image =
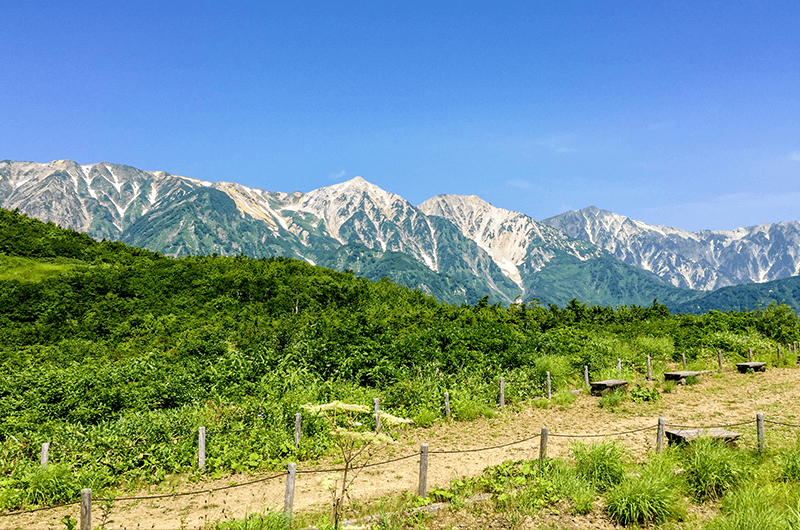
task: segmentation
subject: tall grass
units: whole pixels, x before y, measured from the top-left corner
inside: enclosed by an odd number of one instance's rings
[[[690,491],[698,500],[703,501],[720,497],[728,490],[741,482],[752,473],[752,469],[748,465],[742,453],[727,446],[723,441],[705,437],[701,437],[687,446],[683,462],[686,472],[686,480]]]
[[[627,525],[635,523],[658,523],[668,518],[673,512],[674,506],[678,498],[677,492],[667,477],[651,474],[647,474],[640,477],[629,477],[620,484],[609,489],[606,495],[606,509],[609,515],[620,524]]]
[[[782,509],[779,497],[773,488],[759,484],[749,483],[743,487],[732,490],[724,497],[722,505],[722,515],[714,518],[705,526],[705,530],[792,530],[800,527],[800,519],[789,510]]]
[[[650,460],[644,467],[639,475],[633,475],[626,477],[624,481],[608,490],[606,497],[606,510],[610,517],[622,525],[659,523],[677,514],[677,506],[680,494],[680,487],[679,480],[673,472],[676,462],[673,451],[668,450],[661,454],[652,455]]]
[[[625,465],[623,461],[623,448],[618,442],[587,445],[577,442],[572,445],[572,452],[576,462],[576,472],[600,491],[604,491],[622,482],[625,476]]]

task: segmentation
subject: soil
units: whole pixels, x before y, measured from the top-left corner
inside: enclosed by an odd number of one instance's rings
[[[772,368],[765,373],[743,374],[731,372],[704,374],[696,385],[678,386],[655,403],[635,403],[627,401],[613,412],[598,406],[600,399],[583,392],[570,405],[539,408],[528,406],[507,406],[494,418],[483,418],[469,422],[440,422],[429,428],[413,428],[399,434],[398,443],[381,449],[370,458],[373,463],[413,454],[412,458],[361,470],[351,488],[351,499],[363,504],[380,497],[418,491],[420,443],[428,443],[430,454],[427,482],[428,489],[448,485],[453,479],[480,474],[485,468],[509,459],[536,459],[539,454],[539,438],[505,447],[477,452],[445,453],[440,452],[480,448],[513,442],[539,434],[543,425],[549,428],[547,456],[566,456],[573,441],[588,443],[606,438],[620,440],[634,458],[642,459],[646,453],[655,450],[657,418],[664,415],[668,424],[692,427],[709,427],[749,421],[754,423],[730,428],[743,434],[739,446],[756,446],[755,417],[761,411],[768,420],[798,425],[800,410],[793,406],[800,397],[800,368]],[[199,529],[269,509],[282,510],[285,492],[285,476],[274,479],[215,492],[135,501],[116,501],[108,512],[101,502],[94,502],[92,517],[94,528],[133,529]],[[325,486],[338,475],[329,473],[298,473],[293,508],[295,513],[326,510],[330,503],[330,492]],[[522,526],[530,528],[616,528],[597,511],[581,519],[556,507],[542,512]],[[0,528],[42,529],[66,527],[60,521],[66,514],[79,519],[78,505],[65,507],[0,519]],[[239,475],[196,483],[181,482],[179,478],[171,483],[135,494],[139,496],[205,490],[249,482],[271,474]],[[767,423],[767,445],[796,442],[798,429]],[[494,524],[490,515],[482,515],[473,521],[450,522],[447,528],[502,528],[502,523]],[[341,463],[332,460],[320,463],[321,468],[338,467]],[[315,469],[302,461],[298,467],[301,472]],[[647,427],[651,430],[619,435],[615,434]],[[594,435],[590,438],[571,438],[563,435]]]

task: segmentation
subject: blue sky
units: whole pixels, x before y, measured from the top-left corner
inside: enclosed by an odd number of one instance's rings
[[[800,2],[601,1],[593,2],[446,3],[304,2],[75,2],[8,2],[4,5],[0,49],[0,158],[43,162],[66,158],[85,164],[106,161],[215,181],[226,180],[274,191],[307,191],[360,176],[417,204],[440,193],[477,195],[497,206],[526,213],[537,220],[592,205],[650,223],[690,229],[728,229],[765,222],[800,220]]]

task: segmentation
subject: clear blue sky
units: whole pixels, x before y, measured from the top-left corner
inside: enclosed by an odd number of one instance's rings
[[[634,1],[481,3],[281,2],[75,2],[5,2],[0,43],[0,158],[41,162],[69,158],[84,164],[106,161],[212,180],[226,180],[274,191],[307,191],[360,176],[417,204],[441,193],[476,194],[497,206],[523,212],[537,219],[592,205],[650,223],[690,229],[725,229],[800,218],[800,1]]]

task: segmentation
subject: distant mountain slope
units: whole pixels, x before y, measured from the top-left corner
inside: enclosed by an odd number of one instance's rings
[[[793,277],[763,283],[732,286],[721,288],[715,291],[706,293],[699,297],[670,307],[671,312],[679,312],[700,314],[713,310],[730,311],[754,310],[760,307],[765,308],[771,303],[787,303],[795,312],[800,313],[800,277]]]
[[[439,195],[417,206],[360,178],[303,193],[266,191],[229,182],[212,182],[107,163],[84,165],[65,160],[46,163],[0,161],[0,207],[18,208],[29,215],[87,233],[94,238],[117,240],[170,255],[205,254],[294,257],[315,264],[351,270],[373,279],[385,276],[406,286],[420,288],[449,303],[471,303],[486,295],[504,303],[533,297],[560,305],[575,297],[594,304],[649,304],[654,297],[669,305],[683,304],[697,294],[676,287],[698,286],[706,289],[738,282],[764,281],[774,276],[798,274],[798,222],[727,232],[692,233],[664,227],[653,227],[593,208],[538,222],[525,215],[498,208],[474,196]]]
[[[595,258],[602,254],[601,250],[593,245],[589,245],[579,240],[567,237],[561,232],[534,220],[524,214],[495,207],[476,196],[440,195],[422,203],[419,208],[428,215],[442,217],[455,224],[464,235],[472,240],[481,248],[486,251],[503,270],[505,274],[521,287],[525,284],[520,267],[529,275],[543,269],[556,251],[562,251],[584,260]]]
[[[800,223],[794,221],[727,230],[691,232],[671,227],[651,225],[590,206],[581,210],[568,212],[541,221],[571,236],[594,244],[608,251],[624,262],[654,273],[675,286],[694,289],[711,290],[726,286],[755,282],[762,282],[800,275]]]

